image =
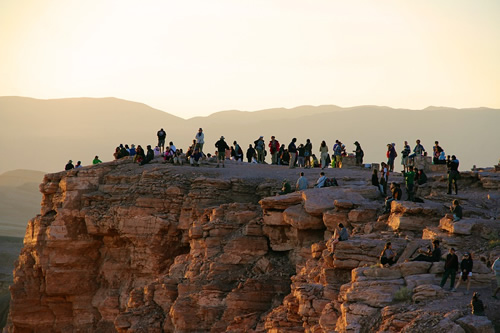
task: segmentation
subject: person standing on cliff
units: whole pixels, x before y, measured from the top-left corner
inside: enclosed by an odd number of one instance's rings
[[[312,158],[311,160],[312,154],[312,144],[310,141],[310,139],[307,139],[304,147],[305,149],[304,158],[305,156],[305,168],[311,168],[312,164]]]
[[[449,171],[448,176],[448,190],[447,194],[452,194],[452,186],[454,187],[455,193],[456,194],[458,194],[458,187],[457,182],[459,178],[459,173],[458,169],[459,165],[459,161],[456,157],[455,155],[452,155],[451,159],[448,163],[448,167]]]
[[[263,138],[263,136],[261,136],[256,140],[254,142],[254,146],[257,153],[257,162],[260,163],[264,163],[264,156],[265,144]]]
[[[397,155],[396,151],[394,147],[394,144],[387,144],[387,149],[388,147],[387,154],[389,170],[392,172],[394,171],[394,162]]]
[[[224,136],[221,136],[219,140],[215,143],[215,147],[217,148],[218,155],[217,153],[217,166],[215,167],[219,168],[219,162],[222,161],[222,167],[225,168],[224,162],[226,149],[229,150],[229,147],[225,141],[225,140]]]
[[[277,165],[278,163],[277,158],[278,160],[278,154],[280,147],[280,143],[275,138],[275,136],[271,136],[271,141],[270,141],[268,146],[269,146],[272,162],[272,165]]]
[[[202,128],[199,128],[198,132],[195,136],[196,143],[196,147],[194,148],[199,148],[200,153],[203,155],[204,136],[204,134]]]
[[[401,164],[403,167],[403,172],[407,172],[408,171],[409,161],[409,156],[411,153],[411,148],[406,140],[405,142],[404,140],[404,146],[402,151],[401,152],[402,155],[401,160]]]
[[[357,166],[362,166],[363,164],[364,151],[362,149],[358,141],[355,141],[354,146],[355,144],[356,148],[353,152],[355,153],[356,163]]]
[[[254,148],[253,148],[251,144],[249,144],[249,146],[247,150],[246,155],[248,163],[252,163],[252,161],[254,158],[256,154],[256,152]]]
[[[440,285],[442,289],[444,287],[449,276],[450,278],[450,286],[449,290],[452,291],[457,291],[454,287],[455,283],[456,272],[458,271],[459,267],[458,257],[455,253],[455,249],[451,248],[448,255],[447,255],[444,267],[445,269]]]
[[[158,141],[158,146],[160,149],[160,153],[163,153],[164,151],[166,137],[166,133],[162,127],[157,133]]]
[[[405,180],[407,195],[407,200],[410,201],[414,201],[414,185],[415,173],[413,170],[413,166],[409,166],[409,171],[403,173],[403,176]]]
[[[288,150],[290,157],[289,167],[290,169],[295,168],[295,164],[297,155],[297,149],[295,143],[298,140],[295,138],[293,138],[291,142],[288,146]]]
[[[67,171],[73,169],[74,169],[74,165],[72,164],[72,160],[69,160],[65,167],[66,172]]]
[[[328,151],[329,151],[325,141],[323,140],[321,143],[319,150],[320,154],[321,166],[322,170],[326,167],[328,167],[327,159],[329,155]]]

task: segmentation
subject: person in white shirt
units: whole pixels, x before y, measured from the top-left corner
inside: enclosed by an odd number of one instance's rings
[[[174,142],[170,142],[169,144],[170,150],[171,150],[174,155],[176,151],[176,148],[174,144],[172,143]]]
[[[199,130],[195,137],[197,146],[202,154],[203,154],[204,136],[204,134],[202,128],[199,128]]]

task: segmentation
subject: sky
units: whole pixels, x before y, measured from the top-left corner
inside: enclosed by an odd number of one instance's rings
[[[338,0],[213,0],[152,1],[104,0],[0,0],[0,96],[22,96],[38,98],[95,97],[114,97],[141,102],[183,118],[206,115],[223,110],[256,110],[277,107],[331,104],[342,106],[381,105],[399,108],[421,109],[431,105],[463,108],[482,106],[500,109],[500,0],[471,1],[467,0],[380,0],[376,1]]]

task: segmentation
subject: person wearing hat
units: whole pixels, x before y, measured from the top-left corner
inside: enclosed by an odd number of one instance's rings
[[[195,136],[196,144],[196,148],[199,148],[200,153],[203,155],[204,136],[204,134],[202,128],[199,128],[198,132]]]
[[[473,261],[471,257],[470,253],[466,252],[463,256],[460,264],[461,276],[458,280],[455,286],[455,290],[458,289],[459,285],[460,285],[461,281],[467,282],[467,289],[465,293],[465,295],[469,293],[471,278],[472,275]]]
[[[66,172],[67,171],[70,170],[74,168],[74,165],[72,164],[72,160],[69,160],[65,167]]]
[[[271,140],[268,145],[269,147],[272,160],[272,164],[275,165],[277,164],[278,152],[280,148],[280,143],[275,138],[275,136],[271,136]]]
[[[354,146],[355,144],[356,148],[353,152],[355,153],[356,163],[357,166],[361,166],[363,165],[363,161],[364,153],[358,141],[355,141]]]
[[[254,141],[255,149],[257,153],[257,162],[260,163],[264,163],[264,148],[265,144],[263,138],[263,136],[260,136],[259,139],[258,139]]]
[[[450,248],[449,253],[446,258],[446,259],[444,267],[445,270],[440,284],[441,288],[443,288],[447,280],[449,276],[450,278],[450,291],[457,291],[454,287],[456,273],[458,270],[459,265],[458,264],[458,258],[455,252],[455,248]]]
[[[229,149],[229,147],[225,141],[225,140],[224,136],[221,136],[219,140],[215,143],[215,147],[217,148],[218,155],[217,153],[217,166],[215,167],[219,168],[219,162],[222,161],[222,165],[223,169],[225,167],[224,163],[225,157],[225,153],[226,149]]]
[[[102,163],[102,161],[98,159],[100,158],[96,155],[92,163],[94,165]]]

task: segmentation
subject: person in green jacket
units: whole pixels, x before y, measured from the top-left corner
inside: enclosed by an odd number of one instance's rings
[[[98,159],[100,158],[96,155],[92,163],[94,165],[102,163],[102,161]]]
[[[414,185],[415,173],[413,170],[413,166],[409,166],[409,171],[407,172],[403,172],[403,174],[405,181],[408,198],[407,200],[410,201],[414,201]]]

